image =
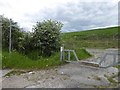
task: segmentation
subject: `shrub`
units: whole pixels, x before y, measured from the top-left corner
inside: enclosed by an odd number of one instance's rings
[[[36,49],[38,50],[39,48],[39,54],[45,56],[51,56],[51,54],[58,50],[60,45],[60,31],[63,25],[62,23],[56,21],[50,20],[45,21],[45,20],[42,22],[36,22],[38,23],[34,26],[33,31],[34,31],[33,34],[33,42],[32,42],[34,47],[34,51]]]

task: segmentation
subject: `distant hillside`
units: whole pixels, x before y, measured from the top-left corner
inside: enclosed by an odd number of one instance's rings
[[[118,46],[118,35],[119,37],[118,32],[118,27],[109,27],[111,28],[98,29],[83,31],[77,32],[63,33],[62,36],[63,43],[67,49],[68,48],[75,49],[83,47],[96,48],[117,48]]]

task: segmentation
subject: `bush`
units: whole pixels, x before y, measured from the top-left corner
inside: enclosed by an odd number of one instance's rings
[[[34,50],[38,50],[39,48],[39,54],[43,56],[51,56],[51,54],[58,50],[60,45],[60,31],[63,25],[62,23],[55,21],[49,20],[45,21],[45,20],[42,22],[37,22],[36,26],[34,26],[33,31],[34,31],[33,36],[32,45],[33,43]]]

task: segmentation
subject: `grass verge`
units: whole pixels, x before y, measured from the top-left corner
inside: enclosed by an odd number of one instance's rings
[[[46,58],[48,57],[41,57],[41,58],[37,60],[33,60],[24,55],[21,54],[17,52],[12,52],[10,55],[7,51],[3,51],[2,58],[2,66],[3,70],[4,68],[19,69],[46,69],[50,68],[54,66],[57,66],[65,64],[65,62],[60,62],[60,54],[61,53],[57,52],[50,57]],[[87,58],[91,56],[85,49],[78,49],[77,51],[76,49],[76,54],[77,52],[78,57],[80,60],[86,58]],[[74,58],[72,55],[71,58]]]

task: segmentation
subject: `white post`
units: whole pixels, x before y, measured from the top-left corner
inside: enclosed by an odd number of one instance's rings
[[[61,63],[63,59],[63,51],[64,47],[62,45],[60,48],[60,59]]]

